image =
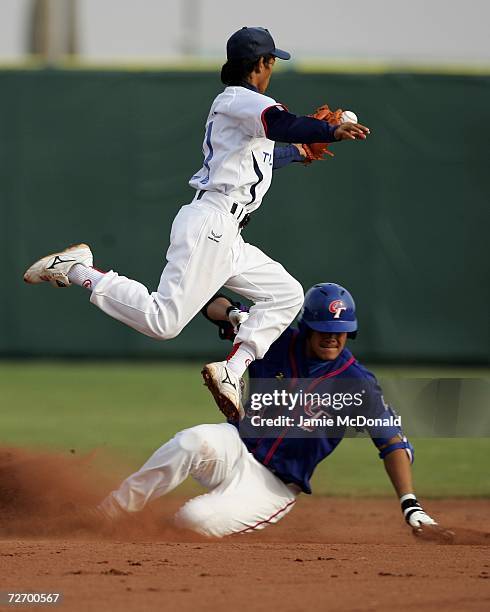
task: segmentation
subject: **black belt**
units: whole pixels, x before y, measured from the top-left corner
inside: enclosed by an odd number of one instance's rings
[[[241,210],[237,218],[239,221],[239,228],[241,229],[248,225],[250,221],[251,215],[250,213],[246,213],[240,221],[241,215],[245,212],[245,208],[234,202],[230,208],[230,213],[234,216],[240,206]],[[200,200],[206,192],[206,190],[201,190],[197,193],[196,200]]]

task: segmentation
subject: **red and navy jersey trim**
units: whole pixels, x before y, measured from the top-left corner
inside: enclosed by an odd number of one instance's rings
[[[284,105],[280,103],[278,103],[267,107],[262,111],[261,116],[261,120],[264,130],[266,138],[268,138],[268,129],[267,122],[265,116],[266,115],[267,111],[273,108],[278,108],[283,110],[287,112],[288,108]]]
[[[337,376],[345,371],[356,362],[355,356],[351,356],[344,364],[335,370],[313,380],[306,390],[306,394],[310,392],[318,386],[323,380]],[[270,462],[280,444],[284,439],[290,427],[286,427],[270,448],[263,461],[263,465],[267,466]],[[297,333],[291,340],[290,351],[291,366],[294,367],[297,373],[297,368],[294,355],[294,346],[297,337]]]

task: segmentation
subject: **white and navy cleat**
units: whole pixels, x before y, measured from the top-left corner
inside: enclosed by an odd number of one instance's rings
[[[244,415],[244,411],[242,403],[242,380],[227,367],[227,361],[215,362],[205,365],[202,371],[204,382],[212,394],[221,412],[229,419],[236,421],[243,419]]]
[[[89,267],[93,267],[93,256],[89,246],[83,243],[68,247],[58,253],[54,253],[46,256],[37,261],[27,269],[24,275],[24,282],[31,284],[38,284],[44,282],[49,282],[55,287],[67,287],[71,285],[68,276],[70,270],[75,264],[79,264]]]

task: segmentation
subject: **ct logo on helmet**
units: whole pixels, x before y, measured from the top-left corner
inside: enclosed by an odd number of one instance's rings
[[[342,300],[338,299],[331,302],[328,309],[333,315],[334,313],[334,319],[339,319],[341,315],[342,311],[348,310],[347,309],[347,308]]]

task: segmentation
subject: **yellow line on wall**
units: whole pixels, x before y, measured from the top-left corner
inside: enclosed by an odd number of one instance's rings
[[[212,60],[189,60],[156,62],[148,61],[116,61],[112,62],[102,61],[88,61],[67,57],[60,61],[53,64],[47,64],[41,57],[31,56],[26,59],[15,61],[3,60],[0,56],[0,70],[42,70],[47,69],[93,71],[136,72],[217,72],[221,67],[222,61]],[[316,73],[320,74],[324,73],[377,74],[403,73],[481,76],[490,76],[490,64],[398,64],[367,62],[362,63],[341,61],[334,62],[312,61],[299,61],[288,64],[282,63],[278,65],[278,72]]]

